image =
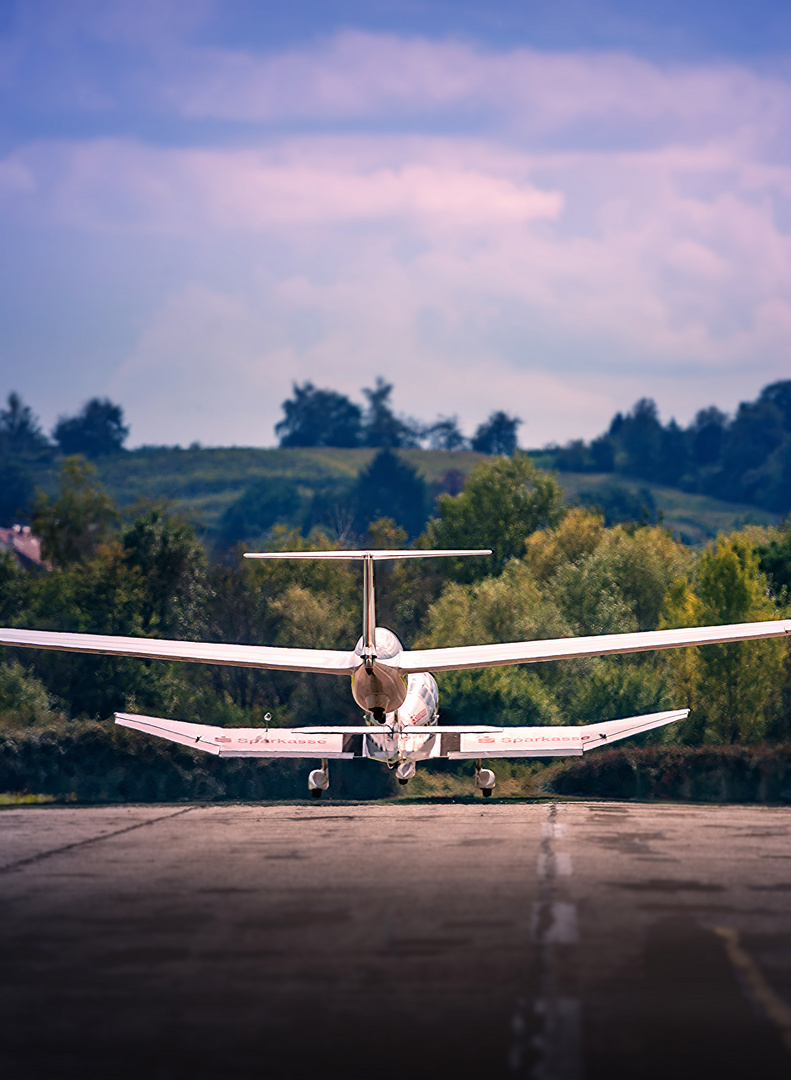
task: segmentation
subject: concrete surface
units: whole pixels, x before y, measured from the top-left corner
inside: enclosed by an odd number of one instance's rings
[[[0,812],[0,1073],[1,1077],[163,1080],[325,1078],[533,1077],[537,1080],[776,1077],[791,1076],[791,809],[606,803],[488,804],[408,804],[81,808],[19,808]]]

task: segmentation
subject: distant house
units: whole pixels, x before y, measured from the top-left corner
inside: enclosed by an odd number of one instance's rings
[[[9,528],[0,528],[0,550],[12,551],[17,560],[22,567],[29,570],[51,570],[51,564],[41,556],[41,539],[33,534],[29,526],[22,526],[17,524]]]

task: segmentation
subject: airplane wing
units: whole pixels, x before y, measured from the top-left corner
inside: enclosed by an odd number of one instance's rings
[[[255,668],[309,672],[323,672],[350,673],[362,664],[362,658],[353,652],[169,640],[140,637],[128,637],[2,628],[0,632],[0,645],[16,646],[75,652],[217,664]]]
[[[580,756],[588,750],[686,718],[690,709],[681,709],[580,726],[510,727],[501,729],[499,733],[468,730],[455,736],[444,736],[443,741],[443,755],[453,759],[477,759],[564,756]]]
[[[338,727],[321,729],[315,733],[307,729],[263,728],[227,728],[183,722],[135,714],[115,713],[116,724],[208,752],[219,757],[296,758],[326,758],[338,759],[360,757],[362,752],[362,735],[358,733],[359,729]]]
[[[528,641],[524,642],[404,651],[394,658],[379,662],[397,668],[402,675],[421,672],[432,672],[527,663],[578,657],[587,657],[663,649],[684,646],[695,646],[784,636],[791,633],[791,620],[770,621],[716,626],[674,629],[618,634]]]

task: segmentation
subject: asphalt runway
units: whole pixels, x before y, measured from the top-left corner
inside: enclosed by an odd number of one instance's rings
[[[1,997],[0,1075],[28,1080],[191,1080],[435,1078],[455,1075],[556,1080],[787,1078],[791,1073],[791,808],[598,803],[487,804],[375,804],[82,808],[17,808],[0,813]]]

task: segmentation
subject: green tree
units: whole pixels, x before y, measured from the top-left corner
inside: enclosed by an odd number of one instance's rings
[[[153,506],[135,520],[124,532],[121,541],[127,566],[139,576],[141,588],[140,615],[143,632],[165,637],[176,637],[189,640],[200,637],[203,630],[207,564],[205,550],[196,538],[192,527],[185,519],[169,514],[162,506]]]
[[[7,408],[0,411],[0,452],[9,457],[28,456],[39,456],[50,449],[50,445],[40,426],[38,419],[32,412],[29,406],[25,405],[17,393],[13,392],[7,398]]]
[[[89,559],[97,553],[98,546],[109,538],[119,519],[118,508],[99,481],[95,467],[77,456],[66,459],[60,472],[60,492],[53,501],[40,491],[35,502],[32,524],[33,531],[42,538],[44,555],[61,567]]]
[[[311,447],[315,446],[352,447],[360,445],[362,429],[362,409],[343,395],[331,390],[316,389],[312,383],[307,382],[302,386],[293,384],[293,397],[283,402],[284,419],[276,425],[275,431],[279,438],[281,447]]]
[[[510,416],[502,411],[496,411],[490,415],[488,419],[477,428],[471,440],[471,446],[474,451],[483,453],[509,456],[515,453],[517,446],[517,428],[522,422],[519,418]]]
[[[393,387],[378,376],[374,387],[363,389],[363,393],[368,402],[364,420],[364,446],[394,449],[417,446],[419,441],[419,433],[415,424],[398,418],[393,412],[389,400]]]
[[[26,727],[35,725],[42,726],[52,722],[56,717],[51,696],[41,682],[32,675],[19,663],[15,662],[0,664],[0,728],[11,728]]]
[[[424,528],[428,514],[428,491],[426,483],[415,468],[390,449],[386,448],[378,452],[366,469],[361,472],[352,493],[357,531],[363,535],[372,523],[383,517],[390,517],[413,538]]]
[[[525,553],[528,537],[538,529],[554,526],[562,516],[562,491],[552,476],[537,469],[525,453],[517,452],[511,457],[481,462],[470,475],[463,491],[458,496],[442,495],[437,501],[439,516],[430,522],[421,545],[430,548],[492,548],[492,556],[450,560],[446,572],[460,581],[473,581],[502,571],[509,559],[522,557]]]
[[[676,685],[686,691],[692,712],[686,736],[721,743],[753,741],[770,735],[780,719],[787,644],[781,640],[743,642],[678,651],[687,655],[671,656],[668,660]],[[760,571],[758,554],[746,538],[738,534],[730,537],[721,537],[702,553],[694,586],[679,578],[669,592],[665,610],[665,625],[714,625],[775,619],[781,614],[769,594],[765,577]]]
[[[93,398],[84,405],[80,413],[73,417],[60,417],[52,434],[63,452],[68,455],[81,454],[89,458],[94,458],[119,452],[123,448],[123,444],[129,433],[129,428],[124,424],[122,408],[107,399]]]
[[[27,518],[34,496],[34,485],[28,473],[13,462],[0,460],[0,525],[8,526],[21,518]]]

